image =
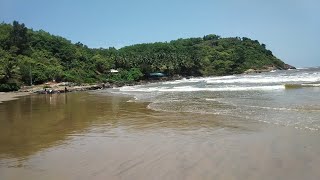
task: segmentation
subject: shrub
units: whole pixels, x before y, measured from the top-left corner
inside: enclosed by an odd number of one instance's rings
[[[19,85],[16,83],[8,83],[4,84],[0,84],[0,92],[3,92],[16,91],[20,89]]]

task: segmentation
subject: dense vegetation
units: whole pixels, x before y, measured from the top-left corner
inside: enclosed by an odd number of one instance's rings
[[[162,72],[169,76],[179,75],[186,76],[203,76],[236,74],[241,73],[250,68],[263,68],[267,66],[274,66],[280,69],[285,68],[285,64],[274,56],[271,51],[266,49],[266,45],[260,43],[256,40],[252,40],[248,38],[222,38],[216,35],[209,35],[199,38],[180,39],[167,42],[162,42],[143,44],[139,44],[125,47],[118,50],[114,48],[102,49],[91,49],[79,42],[74,44],[70,41],[64,38],[50,34],[42,30],[36,31],[26,28],[25,25],[15,21],[11,24],[4,23],[0,24],[0,91],[17,90],[21,85],[40,84],[49,81],[66,81],[79,83],[112,82],[128,82],[137,81],[144,78],[146,74],[153,72]],[[120,73],[110,73],[110,69],[117,69]]]

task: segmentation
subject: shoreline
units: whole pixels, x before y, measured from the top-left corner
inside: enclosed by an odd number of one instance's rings
[[[185,78],[189,78],[180,76],[178,77],[169,78],[157,79],[147,80],[143,80],[136,82],[125,83],[125,82],[108,83],[104,83],[86,84],[74,85],[74,83],[67,82],[55,83],[52,82],[38,85],[21,87],[21,89],[17,91],[7,92],[0,92],[0,104],[4,102],[18,99],[19,97],[26,96],[34,94],[55,94],[64,93],[79,92],[95,90],[102,89],[114,88],[126,86],[144,85],[146,84],[163,82],[170,81],[179,80]],[[67,91],[65,91],[66,89],[67,87]],[[51,90],[53,91],[48,91]]]
[[[43,84],[31,86],[27,86],[21,87],[21,89],[15,92],[23,92],[39,94],[47,94],[66,93],[73,92],[86,91],[102,89],[115,88],[127,86],[144,85],[152,83],[156,83],[163,82],[179,80],[185,78],[189,78],[191,77],[175,76],[177,77],[164,78],[156,79],[142,80],[135,82],[115,82],[111,83],[111,82],[104,83],[82,84],[78,85],[74,83],[70,82],[62,82],[58,83],[54,82],[50,82]]]
[[[13,100],[17,99],[22,96],[26,96],[32,94],[31,92],[0,92],[0,104],[4,102]]]
[[[193,76],[183,76],[177,75],[177,76],[161,78],[157,79],[149,79],[131,82],[109,82],[105,83],[83,84],[78,85],[72,82],[62,82],[58,83],[54,82],[49,82],[42,84],[30,86],[25,86],[21,87],[18,91],[6,92],[0,92],[0,103],[16,99],[19,97],[28,95],[33,94],[50,94],[65,93],[74,92],[87,91],[103,89],[123,87],[126,86],[147,85],[146,84],[163,82],[179,80],[186,78],[186,79],[193,78]],[[241,74],[249,74],[262,73],[257,70],[251,72],[250,69]],[[265,72],[269,72],[272,70],[270,69],[262,71]]]
[[[7,93],[12,93],[25,92],[39,94],[50,94],[63,93],[83,91],[96,90],[100,89],[115,88],[126,86],[144,85],[152,83],[156,83],[163,82],[179,80],[199,77],[211,77],[209,76],[189,76],[175,75],[166,77],[150,79],[144,79],[139,81],[125,82],[111,82],[101,83],[103,82],[89,84],[89,83],[77,84],[73,82],[49,82],[42,84],[35,85],[29,86],[21,86],[18,91],[12,91]],[[271,72],[277,70],[284,70],[297,69],[294,67],[286,64],[287,68],[285,69],[278,68],[274,66],[258,69],[248,69],[240,74],[255,74],[265,72]]]

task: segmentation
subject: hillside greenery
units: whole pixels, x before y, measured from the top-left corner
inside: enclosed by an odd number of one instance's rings
[[[22,85],[39,84],[50,81],[65,81],[79,83],[116,82],[129,82],[138,81],[145,78],[147,73],[158,72],[164,73],[169,77],[174,75],[189,76],[210,76],[234,74],[239,74],[250,68],[257,69],[269,66],[274,66],[280,69],[285,69],[285,63],[275,57],[270,50],[266,49],[266,45],[245,37],[241,38],[237,37],[225,38],[213,34],[198,38],[179,39],[168,42],[162,42],[139,44],[116,49],[112,47],[96,49],[90,48],[80,42],[74,43],[62,37],[51,34],[42,30],[36,31],[29,29],[22,23],[15,21],[12,24],[0,23],[0,91],[6,91],[17,90]],[[110,73],[110,69],[117,69],[120,73]]]

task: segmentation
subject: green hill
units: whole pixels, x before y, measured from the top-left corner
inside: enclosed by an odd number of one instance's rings
[[[186,76],[206,76],[236,74],[242,73],[249,69],[264,69],[269,67],[273,67],[279,69],[287,69],[289,66],[274,56],[271,51],[266,49],[266,45],[258,43],[259,41],[250,39],[245,37],[225,38],[215,35],[208,35],[201,38],[196,38],[180,39],[167,42],[160,42],[134,45],[125,47],[118,50],[114,48],[102,49],[104,48],[96,49],[89,48],[81,43],[74,43],[62,37],[53,35],[42,30],[36,31],[26,28],[25,25],[15,21],[11,24],[0,23],[0,91],[17,90],[21,85],[40,84],[49,81],[66,81],[79,83],[112,82],[130,82],[139,80],[145,78],[145,74],[156,72],[162,72],[169,76],[179,75]],[[120,73],[110,73],[110,69],[117,69]]]

